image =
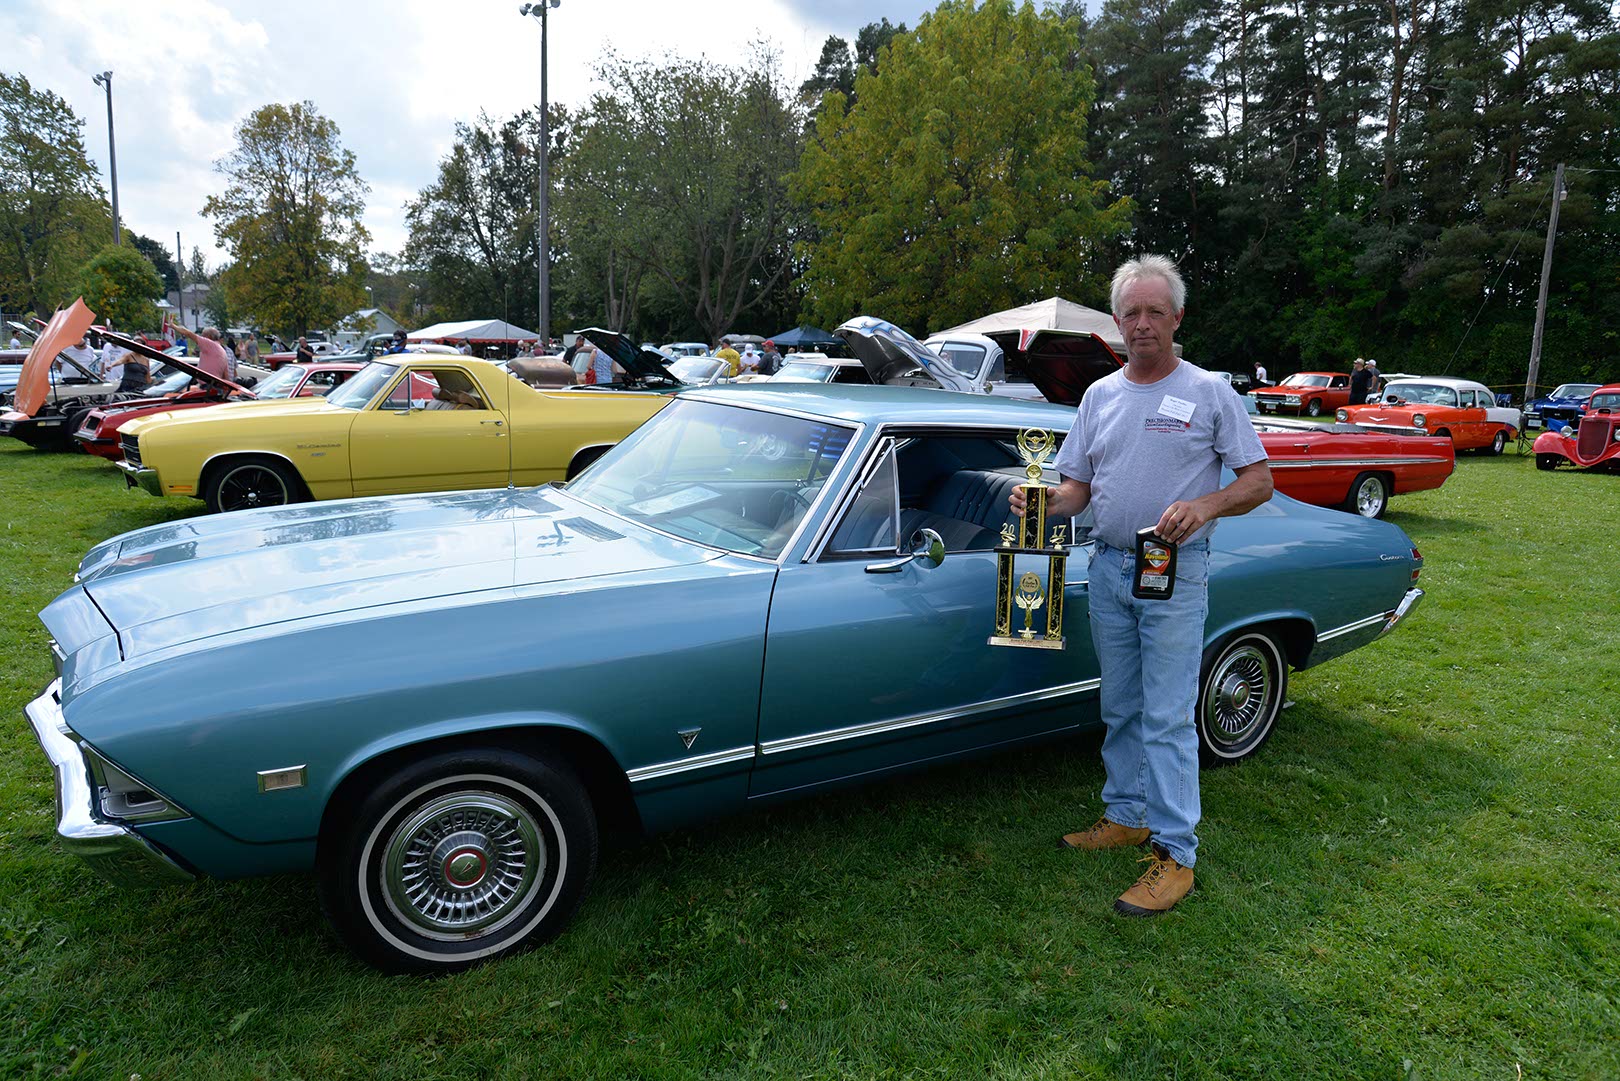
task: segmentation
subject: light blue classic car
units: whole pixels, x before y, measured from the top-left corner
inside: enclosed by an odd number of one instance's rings
[[[128,884],[314,869],[324,907],[345,941],[368,962],[393,971],[452,971],[556,936],[580,903],[597,859],[598,820],[625,815],[651,830],[1030,741],[1064,736],[1097,720],[1098,672],[1087,627],[1086,537],[1070,538],[1066,649],[993,648],[996,554],[1010,489],[1025,478],[1015,436],[1021,428],[1067,429],[1073,411],[1046,404],[918,389],[771,385],[688,390],[568,486],[351,500],[190,519],[114,537],[86,555],[74,586],[44,610],[60,675],[26,712],[56,771],[61,841],[109,877]],[[1198,730],[1210,762],[1241,760],[1262,746],[1280,715],[1289,671],[1325,662],[1387,634],[1418,601],[1419,554],[1399,527],[1277,498],[1216,530]]]

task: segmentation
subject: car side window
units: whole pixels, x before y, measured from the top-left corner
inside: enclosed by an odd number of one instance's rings
[[[1348,386],[1348,377],[1344,376],[1335,376],[1332,381],[1331,386],[1334,388],[1343,388]]]
[[[480,410],[486,408],[478,388],[466,372],[455,368],[440,369],[420,369],[410,372],[394,386],[381,408],[394,411],[417,410]]]
[[[858,488],[826,548],[827,558],[848,558],[893,553],[898,550],[898,484],[895,443],[886,439],[884,447],[871,467],[858,482]]]

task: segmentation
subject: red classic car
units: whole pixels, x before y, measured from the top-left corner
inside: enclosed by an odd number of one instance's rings
[[[259,382],[251,391],[202,371],[183,359],[167,358],[174,372],[145,397],[118,402],[88,411],[72,435],[85,451],[115,462],[124,456],[118,433],[125,423],[151,414],[207,407],[227,401],[290,399],[327,394],[365,365],[352,362],[335,362],[287,366]]]
[[[1523,418],[1518,408],[1498,407],[1490,390],[1475,381],[1443,377],[1417,377],[1407,380],[1393,380],[1384,387],[1380,401],[1337,410],[1337,419],[1375,429],[1406,431],[1416,429],[1449,439],[1457,450],[1483,449],[1492,454],[1501,454],[1508,440],[1515,439]]]
[[[1620,472],[1620,383],[1597,387],[1587,402],[1585,414],[1579,418],[1577,428],[1545,432],[1536,438],[1533,446],[1538,470],[1553,470],[1566,461],[1581,468],[1596,468]]]
[[[1449,441],[1438,440],[1417,431],[1403,433],[1374,431],[1351,424],[1322,425],[1299,421],[1253,419],[1266,452],[1277,490],[1305,503],[1339,508],[1371,518],[1382,517],[1391,495],[1440,487],[1454,470],[1455,454]]]
[[[1253,389],[1249,392],[1261,414],[1286,410],[1314,417],[1332,413],[1341,406],[1348,406],[1350,398],[1350,379],[1347,374],[1327,372],[1299,372],[1287,377],[1278,385]]]

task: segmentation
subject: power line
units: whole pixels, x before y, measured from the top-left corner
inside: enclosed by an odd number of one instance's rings
[[[1516,241],[1495,281],[1487,292],[1450,357],[1442,375],[1448,375],[1451,367],[1473,328],[1478,318],[1495,293],[1505,272],[1513,263],[1518,249],[1526,232],[1530,229],[1531,225],[1540,218],[1541,209],[1550,193],[1550,189],[1543,196],[1532,216],[1518,233]]]

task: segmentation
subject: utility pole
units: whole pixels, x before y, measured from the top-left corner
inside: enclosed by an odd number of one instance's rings
[[[184,327],[184,280],[185,270],[180,231],[176,231],[176,252],[177,306],[179,325]]]
[[[1524,398],[1526,406],[1536,397],[1535,390],[1539,373],[1545,313],[1560,204],[1565,195],[1564,184],[1564,164],[1560,162],[1556,168],[1551,209],[1544,253],[1535,323]]]
[[[116,152],[113,122],[112,85],[112,72],[108,70],[93,76],[93,82],[105,88],[109,131],[109,157],[114,238],[115,245],[121,245],[121,234],[116,166]]]

